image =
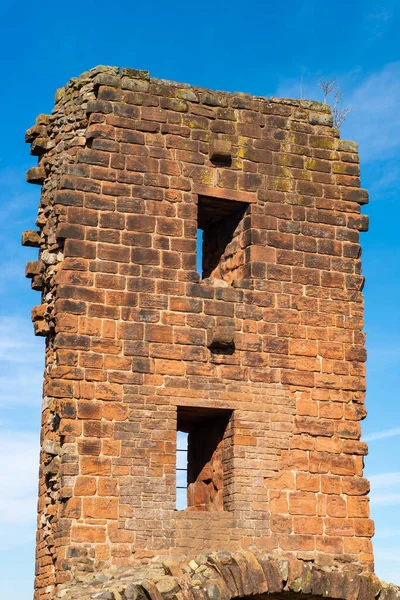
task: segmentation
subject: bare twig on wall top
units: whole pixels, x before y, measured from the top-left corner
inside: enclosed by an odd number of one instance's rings
[[[328,95],[333,94],[332,112],[333,122],[333,126],[338,129],[343,124],[347,117],[354,110],[347,107],[342,107],[342,100],[343,94],[339,90],[336,78],[327,79],[329,78],[319,77],[318,80],[318,85],[324,94],[324,103],[327,103]]]

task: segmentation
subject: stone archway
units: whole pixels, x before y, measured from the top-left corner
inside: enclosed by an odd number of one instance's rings
[[[400,586],[383,583],[372,573],[360,574],[352,570],[349,564],[342,572],[332,567],[320,567],[312,563],[294,559],[272,559],[267,556],[257,555],[250,552],[231,553],[227,552],[214,552],[200,555],[194,559],[179,563],[169,559],[155,563],[130,568],[98,577],[94,576],[90,582],[82,582],[67,589],[60,590],[57,597],[67,600],[160,600],[233,600],[271,598],[285,598],[292,600],[303,598],[329,598],[341,600],[400,600]]]

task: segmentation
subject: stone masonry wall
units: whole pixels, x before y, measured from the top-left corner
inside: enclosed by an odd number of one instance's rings
[[[39,260],[26,266],[34,288],[42,291],[42,303],[32,311],[36,334],[46,336],[46,351],[36,571],[37,598],[52,598],[56,590],[113,566],[121,569],[163,556],[192,556],[199,552],[214,550],[268,552],[273,558],[292,557],[341,570],[372,571],[373,565],[367,482],[362,475],[366,444],[360,441],[360,420],[364,419],[365,359],[359,232],[367,229],[367,217],[360,214],[360,206],[367,202],[367,193],[360,189],[357,144],[339,139],[328,107],[320,103],[216,92],[151,78],[147,72],[99,66],[58,90],[53,115],[41,115],[26,136],[39,163],[27,175],[28,181],[43,185],[36,230],[23,233],[23,244],[39,247]],[[175,466],[177,415],[181,409],[232,411],[221,457],[228,464],[223,483],[223,510],[175,510]],[[246,209],[213,277],[201,280],[196,270],[197,203],[204,197],[220,211],[234,203]]]

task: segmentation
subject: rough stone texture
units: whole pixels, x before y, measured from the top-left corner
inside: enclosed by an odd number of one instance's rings
[[[65,600],[95,599],[104,600],[134,600],[141,598],[150,600],[179,599],[229,600],[244,597],[292,599],[301,597],[314,598],[322,597],[346,600],[398,600],[400,596],[400,587],[382,582],[373,574],[360,574],[349,571],[344,573],[331,567],[319,567],[311,562],[289,559],[275,560],[266,555],[255,555],[247,550],[240,553],[218,552],[198,556],[194,559],[181,562],[160,562],[138,567],[107,571],[100,576],[96,574],[89,583],[74,585],[63,589],[56,596]]]
[[[46,362],[43,406],[36,577],[37,597],[46,600],[65,587],[113,568],[124,569],[160,557],[191,557],[200,552],[221,551],[267,553],[273,559],[292,557],[315,564],[311,587],[324,591],[324,568],[344,572],[373,571],[368,485],[362,474],[366,445],[360,441],[360,420],[364,419],[365,359],[359,232],[367,230],[367,217],[359,209],[367,200],[366,190],[360,190],[357,147],[332,128],[329,107],[320,103],[216,92],[151,78],[147,72],[101,66],[71,81],[57,93],[52,115],[40,115],[26,137],[39,164],[27,173],[29,183],[43,184],[36,231],[24,234],[24,244],[39,246],[39,260],[27,264],[33,288],[42,291],[42,303],[31,312],[36,334],[46,336]],[[175,456],[178,407],[232,411],[222,442],[222,509],[175,511]],[[199,204],[207,213],[203,260],[210,260],[201,282],[195,266]],[[216,352],[210,345],[210,331],[233,331],[234,345]],[[262,562],[256,573],[278,578],[269,591],[281,591],[276,563]],[[231,566],[231,597],[256,592],[236,591],[237,570],[242,568],[241,553]],[[187,596],[218,598],[218,582]],[[163,594],[154,584],[145,591],[130,590],[131,598]],[[226,223],[210,223],[210,206]]]

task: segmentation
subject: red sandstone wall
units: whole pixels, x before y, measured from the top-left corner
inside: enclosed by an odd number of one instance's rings
[[[210,91],[149,78],[147,72],[102,67],[71,81],[57,96],[54,114],[42,117],[28,135],[40,165],[28,172],[28,181],[44,184],[36,233],[24,234],[24,244],[40,246],[40,260],[27,266],[35,288],[43,290],[42,305],[33,310],[36,333],[47,336],[37,554],[37,584],[41,598],[50,598],[55,585],[113,564],[123,566],[161,554],[190,554],[203,550],[250,550],[275,556],[292,555],[307,561],[373,569],[367,481],[361,476],[366,445],[360,441],[360,420],[364,418],[365,359],[359,234],[368,224],[359,207],[367,201],[366,191],[360,190],[357,145],[339,138],[326,105],[305,101],[269,99]],[[224,512],[175,511],[175,449],[178,405],[232,409],[226,446],[230,461],[224,484]],[[235,241],[236,263],[223,263],[222,282],[199,279],[196,269],[197,202],[200,194],[250,204]],[[213,353],[206,344],[218,326],[234,330],[234,353]],[[231,164],[217,164],[210,159],[210,143],[218,138],[231,142]]]

